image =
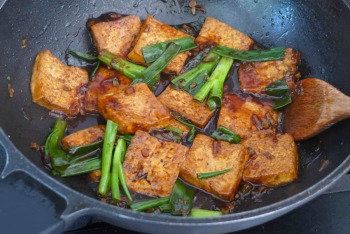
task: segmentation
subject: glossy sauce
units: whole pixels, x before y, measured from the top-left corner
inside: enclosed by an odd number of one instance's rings
[[[246,205],[252,202],[259,202],[264,194],[270,193],[273,189],[262,186],[258,186],[244,182],[241,183],[234,200],[229,202],[221,200],[206,192],[196,188],[196,195],[194,201],[194,207],[199,207],[212,210],[220,210],[225,213],[237,212],[243,210]],[[250,99],[264,105],[271,105],[273,102],[269,96],[254,94],[254,95],[245,93],[240,90],[239,87],[238,75],[239,63],[236,63],[232,68],[225,82],[224,89],[225,94],[232,93],[243,99]],[[115,20],[125,15],[112,12],[104,14],[97,18],[89,19],[86,25],[89,30],[92,25],[99,22]],[[196,132],[211,135],[216,128],[216,124],[220,110],[216,110],[213,118],[212,118],[204,129],[196,128]],[[154,90],[154,94],[157,96],[163,92],[166,87],[170,84],[170,79],[175,74],[162,74],[159,84]],[[200,22],[195,22],[190,24],[174,26],[178,29],[195,36],[197,35],[201,26]],[[81,123],[84,123],[84,127],[95,124],[94,121],[85,122],[86,117],[82,114],[79,118],[71,119],[68,123],[70,129],[81,129]],[[101,199],[101,201],[113,204],[122,207],[127,208],[127,199],[122,195],[122,200],[118,203],[112,203],[110,198]],[[166,132],[159,131],[155,131],[150,133],[164,140],[171,138]],[[107,91],[111,85],[111,80],[102,80],[98,75],[94,78],[100,80],[106,88]],[[135,201],[145,199],[150,197],[131,192]],[[208,48],[209,44],[204,45],[200,45],[199,48],[193,51],[189,60],[195,56],[198,52],[204,48]],[[98,182],[89,181],[89,185],[93,191],[97,192]],[[104,124],[105,120],[99,115],[95,115],[95,121],[99,124]],[[45,157],[42,157],[45,166],[49,168],[49,163]],[[191,143],[184,141],[182,143],[190,148]],[[186,68],[188,70],[195,66],[197,62],[194,62],[191,66]],[[86,69],[90,71],[95,67],[93,66],[87,66]],[[89,103],[89,111],[91,112],[91,106],[96,103]],[[254,48],[260,48],[260,45],[255,45]],[[148,212],[160,212],[155,210],[151,210]],[[115,72],[111,72],[111,79],[114,73]],[[237,107],[237,103],[233,106]]]

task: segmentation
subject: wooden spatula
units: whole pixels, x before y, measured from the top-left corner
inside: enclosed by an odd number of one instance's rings
[[[295,140],[304,140],[316,135],[339,121],[350,117],[350,98],[329,84],[319,79],[313,78],[308,78],[300,81],[300,94],[294,98],[292,104],[286,107],[285,114],[285,118],[284,131],[291,134]]]

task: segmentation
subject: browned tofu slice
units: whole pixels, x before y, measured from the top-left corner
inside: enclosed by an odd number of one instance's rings
[[[271,186],[283,185],[294,181],[298,175],[298,155],[296,146],[292,136],[288,134],[278,135],[276,136],[272,134],[256,134],[241,143],[246,146],[249,151],[253,153],[253,155],[248,162],[244,171],[243,180],[256,184],[261,184]]]
[[[227,200],[232,200],[241,181],[244,168],[249,156],[245,147],[239,144],[231,144],[221,141],[217,141],[207,136],[201,134],[197,134],[194,140],[193,144],[188,153],[185,160],[180,169],[180,177],[189,183],[206,191],[213,194],[218,197]],[[205,173],[225,170],[227,169],[231,169],[231,171],[221,175],[205,179],[199,180],[196,175],[199,173]]]
[[[143,23],[139,34],[136,40],[136,44],[132,50],[128,55],[128,58],[137,63],[145,64],[145,62],[142,53],[142,47],[143,47],[165,41],[179,38],[188,37],[189,35],[182,32],[170,26],[158,21],[149,15]],[[167,66],[164,71],[167,72],[174,72],[179,73],[184,65],[185,62],[188,56],[188,52],[183,52],[176,56]]]
[[[224,97],[224,104],[220,111],[219,118],[217,123],[217,127],[223,126],[229,129],[244,138],[248,137],[252,134],[259,131],[268,131],[275,132],[277,126],[277,122],[278,116],[277,112],[273,110],[271,106],[265,105],[252,100],[251,98],[247,98],[232,94],[225,94]]]
[[[254,43],[254,42],[250,37],[243,33],[233,28],[227,24],[220,21],[214,18],[207,17],[204,23],[196,40],[196,44],[207,44],[211,42],[215,42],[217,44],[235,49],[242,50],[249,50]]]
[[[184,118],[189,119],[192,123],[201,128],[204,128],[214,114],[214,111],[210,111],[210,110],[205,103],[201,103],[192,99],[194,98],[188,93],[182,90],[173,89],[169,86],[157,97],[159,101],[172,111]]]
[[[153,126],[168,122],[171,117],[169,110],[164,105],[159,102],[155,96],[145,83],[138,83],[116,92],[112,92],[98,98],[98,109],[105,119],[114,121],[119,125],[118,132],[125,134],[135,133],[138,130],[149,131]]]
[[[132,44],[134,40],[137,36],[141,27],[141,21],[139,16],[134,15],[130,15],[111,21],[98,23],[91,26],[91,30],[94,42],[99,52],[103,50],[107,50],[115,55],[120,56],[125,58],[130,49]]]
[[[184,160],[188,149],[183,145],[171,142],[163,142],[143,131],[137,131],[132,139],[130,146],[128,147],[123,166],[127,184],[130,189],[136,192],[150,196],[155,196],[164,197],[170,195],[179,173],[179,167]]]
[[[103,140],[105,131],[105,126],[103,125],[97,125],[84,129],[80,130],[69,135],[64,137],[61,142],[63,148],[68,149],[72,147],[81,146],[93,143],[97,141]]]
[[[242,63],[240,67],[238,72],[240,85],[241,89],[248,92],[261,93],[267,85],[273,82],[281,79],[286,78],[292,82],[297,78],[299,78],[299,74],[297,71],[297,66],[300,62],[300,55],[297,51],[293,51],[291,48],[287,48],[285,53],[285,57],[281,60],[277,61],[259,62],[247,63]]]
[[[97,104],[97,97],[105,94],[111,92],[116,92],[119,90],[125,89],[131,82],[131,80],[122,74],[114,70],[110,70],[103,67],[100,67],[96,73],[88,87],[88,90],[85,95],[85,110],[90,113],[98,113]]]
[[[48,50],[45,50],[40,52],[37,56],[34,64],[31,82],[32,101],[48,109],[63,112],[70,116],[73,116],[78,114],[80,110],[80,97],[79,99],[80,88],[88,83],[88,73],[83,69],[71,66],[66,66]]]

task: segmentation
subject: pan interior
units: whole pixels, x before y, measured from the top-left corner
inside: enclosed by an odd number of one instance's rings
[[[89,33],[85,26],[86,20],[112,10],[124,14],[136,14],[144,18],[148,14],[154,15],[157,19],[169,24],[177,24],[198,21],[202,22],[208,15],[225,22],[247,34],[260,44],[266,47],[282,46],[295,48],[301,52],[302,62],[300,69],[302,77],[316,77],[327,81],[346,94],[350,95],[349,75],[350,47],[349,39],[343,35],[350,35],[350,11],[342,1],[309,1],[293,0],[285,1],[265,0],[207,1],[201,4],[208,13],[198,12],[196,16],[191,15],[185,1],[79,1],[30,1],[25,4],[19,0],[6,1],[0,13],[0,52],[0,126],[24,155],[40,168],[50,174],[43,166],[38,152],[30,149],[30,142],[42,144],[53,123],[53,118],[48,115],[48,111],[32,102],[29,87],[32,67],[36,55],[40,50],[48,49],[61,59],[71,65],[83,66],[87,65],[74,59],[65,57],[68,49],[87,51],[93,49]],[[298,144],[300,161],[299,166],[299,177],[297,181],[287,186],[275,188],[273,193],[262,198],[261,202],[247,203],[245,211],[268,205],[283,200],[309,188],[337,168],[350,153],[350,120],[345,120],[312,139]],[[72,178],[57,179],[76,190],[94,198],[96,193],[91,189],[85,176],[80,176]],[[86,116],[76,128],[71,127],[68,131],[74,131],[97,123],[96,117]],[[14,97],[9,99],[7,87],[10,83],[15,91]],[[27,48],[21,48],[21,39],[27,39]],[[320,169],[326,160],[330,160],[327,167]]]

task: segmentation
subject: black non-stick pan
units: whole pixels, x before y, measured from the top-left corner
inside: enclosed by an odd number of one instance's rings
[[[29,87],[34,58],[40,50],[49,49],[64,62],[68,48],[83,51],[93,49],[89,33],[85,25],[88,18],[97,17],[103,13],[112,11],[124,14],[136,14],[144,18],[149,13],[159,20],[172,25],[204,20],[206,16],[214,17],[229,24],[250,36],[260,44],[266,47],[282,46],[295,48],[301,52],[302,62],[300,69],[302,77],[316,77],[327,81],[350,96],[350,0],[266,0],[196,1],[206,9],[206,14],[199,12],[194,16],[190,14],[186,1],[178,0],[121,1],[117,0],[56,1],[42,0],[31,1],[11,0],[0,0],[0,128],[0,170],[2,179],[21,178],[29,183],[34,180],[38,189],[44,189],[54,205],[55,214],[60,220],[55,223],[46,223],[43,227],[46,231],[59,232],[69,228],[83,217],[94,216],[107,222],[129,229],[145,232],[172,233],[190,232],[205,233],[235,231],[265,222],[281,215],[307,202],[318,195],[350,169],[350,121],[343,121],[310,140],[298,143],[300,158],[298,180],[287,186],[277,188],[269,195],[263,196],[261,203],[248,203],[243,211],[214,218],[198,219],[139,213],[109,205],[99,201],[84,176],[63,179],[53,176],[43,165],[37,151],[30,150],[30,142],[43,143],[54,121],[46,109],[32,103]],[[96,123],[95,117],[87,116],[77,125],[82,128]],[[14,90],[14,98],[9,98],[7,84],[11,84]],[[70,57],[66,62],[71,65],[85,66]],[[26,48],[22,48],[22,39],[27,39]]]

